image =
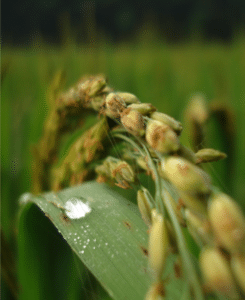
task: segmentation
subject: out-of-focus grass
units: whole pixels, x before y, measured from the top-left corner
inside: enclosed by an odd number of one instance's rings
[[[205,93],[208,102],[217,99],[226,103],[234,110],[236,127],[235,148],[235,155],[232,174],[227,174],[225,161],[212,164],[210,168],[214,183],[221,186],[223,190],[231,195],[244,207],[245,183],[245,157],[244,153],[245,145],[245,64],[244,39],[236,40],[232,45],[214,44],[205,45],[196,43],[192,43],[176,46],[160,44],[151,45],[146,43],[134,45],[129,44],[109,45],[104,44],[97,48],[91,48],[67,47],[63,49],[50,49],[46,47],[27,49],[10,49],[6,48],[2,50],[2,67],[7,69],[2,80],[2,197],[2,231],[15,256],[16,220],[16,213],[18,209],[17,198],[24,192],[31,189],[31,148],[41,135],[43,121],[47,113],[48,105],[46,100],[49,84],[57,71],[61,70],[65,72],[67,80],[64,89],[74,83],[84,74],[104,73],[108,76],[110,85],[119,90],[135,93],[142,102],[149,102],[153,104],[160,110],[178,119],[183,121],[183,112],[190,97],[197,92]],[[218,148],[225,153],[227,146],[215,122],[210,122],[204,146]],[[189,145],[189,133],[185,131],[185,122],[182,140],[183,144]]]

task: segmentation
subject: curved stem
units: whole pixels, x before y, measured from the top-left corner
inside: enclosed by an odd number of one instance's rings
[[[164,215],[164,211],[165,211],[161,195],[162,186],[161,188],[161,181],[158,172],[151,156],[148,149],[144,143],[140,141],[139,141],[143,147],[147,155],[148,160],[149,164],[149,168],[153,171],[155,179],[156,190],[155,199],[162,214]]]
[[[117,137],[126,141],[132,145],[133,147],[137,148],[137,150],[142,154],[140,155],[145,156],[145,154],[142,150],[137,143],[136,143],[131,139],[122,134],[118,133],[111,132],[111,134],[115,137]]]
[[[161,199],[161,184],[159,176],[155,165],[147,148],[144,144],[140,139],[137,139],[144,149],[145,153],[142,151],[141,147],[131,139],[122,134],[117,133],[113,133],[113,136],[120,138],[128,142],[134,147],[141,153],[141,155],[145,157],[147,155],[148,160],[149,164],[149,167],[152,171],[154,175],[155,179],[156,189],[155,200],[158,207],[162,214],[164,215],[164,208],[163,203]]]
[[[175,230],[178,246],[186,272],[188,275],[188,279],[190,283],[194,293],[195,297],[196,300],[204,300],[204,296],[202,290],[201,285],[199,281],[198,276],[196,272],[195,267],[191,258],[190,253],[188,250],[184,236],[181,227],[179,223],[173,207],[172,206],[171,202],[168,198],[168,194],[165,194],[163,199],[166,208]],[[169,190],[170,188],[164,180],[162,178],[162,183],[166,189],[170,192]]]
[[[165,206],[174,228],[175,229],[178,246],[184,265],[190,284],[193,289],[194,294],[196,300],[204,300],[202,289],[194,265],[187,247],[186,243],[181,227],[179,223],[173,207],[170,200],[169,201],[167,193],[163,199],[162,195],[162,187],[167,188],[165,189],[170,190],[170,188],[164,180],[160,178],[154,162],[151,156],[147,147],[141,140],[137,139],[144,149],[144,153],[139,145],[129,138],[122,134],[115,133],[113,135],[124,140],[128,142],[136,148],[143,156],[147,155],[149,166],[153,173],[155,178],[156,189],[156,193],[155,198],[157,204],[162,213],[164,213],[164,206]],[[161,157],[158,155],[159,159]]]

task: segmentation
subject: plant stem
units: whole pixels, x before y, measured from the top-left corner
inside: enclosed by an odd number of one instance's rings
[[[156,192],[155,199],[157,205],[162,214],[164,214],[164,208],[163,204],[161,200],[161,193],[160,195],[161,189],[161,185],[159,176],[154,163],[147,148],[143,143],[143,142],[138,139],[138,141],[143,147],[145,151],[145,153],[143,152],[141,147],[131,139],[127,137],[124,135],[116,133],[113,133],[114,136],[122,139],[128,142],[140,152],[143,157],[147,156],[149,164],[149,168],[153,171],[155,179],[156,188]]]
[[[142,145],[148,156],[149,162],[152,169],[156,178],[156,193],[158,198],[159,196],[159,200],[162,204],[164,202],[166,208],[173,225],[176,233],[177,241],[181,256],[187,273],[189,277],[190,282],[194,292],[196,300],[203,300],[204,298],[201,286],[197,276],[196,271],[185,241],[183,233],[172,205],[170,200],[166,199],[169,196],[165,194],[165,197],[162,197],[162,186],[164,186],[168,191],[171,187],[167,187],[167,183],[162,179],[160,179],[157,170],[148,150],[146,146],[141,142]],[[159,158],[161,156],[157,155]]]
[[[147,155],[149,164],[149,168],[153,171],[155,179],[156,191],[155,199],[162,214],[164,215],[165,210],[164,207],[163,202],[161,196],[161,191],[162,189],[161,184],[161,180],[160,180],[158,172],[150,154],[148,149],[144,143],[140,141],[139,141],[143,147]]]
[[[144,149],[145,153],[142,150],[137,143],[136,143],[131,139],[122,134],[115,133],[113,135],[124,140],[128,142],[132,145],[139,150],[139,151],[143,156],[147,155],[149,167],[154,174],[156,187],[156,193],[155,197],[156,203],[163,214],[164,212],[163,200],[168,213],[171,220],[176,233],[177,240],[178,246],[185,268],[186,272],[188,275],[189,281],[194,293],[196,300],[204,300],[202,289],[192,260],[185,241],[184,236],[176,215],[172,206],[171,201],[167,199],[168,195],[165,194],[165,196],[162,200],[162,186],[168,190],[172,190],[170,188],[164,180],[159,178],[158,172],[147,147],[140,139],[137,139]]]
[[[195,267],[192,260],[185,241],[184,236],[176,215],[172,206],[171,202],[168,198],[167,192],[166,194],[165,192],[163,200],[166,208],[175,230],[178,246],[186,272],[188,275],[188,279],[190,283],[194,293],[195,297],[196,300],[204,300],[204,298],[200,282],[196,273]],[[162,183],[165,188],[171,193],[170,188],[166,182],[162,179]]]
[[[137,148],[137,150],[142,154],[140,155],[145,156],[145,154],[142,150],[137,143],[136,143],[131,139],[130,138],[125,136],[125,135],[118,133],[111,132],[112,135],[119,138],[124,140],[131,144],[133,147]]]

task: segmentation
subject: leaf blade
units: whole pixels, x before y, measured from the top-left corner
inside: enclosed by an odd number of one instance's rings
[[[99,281],[113,299],[131,299],[140,300],[144,298],[152,282],[147,267],[148,242],[147,227],[141,218],[137,206],[123,197],[108,186],[94,182],[89,182],[81,185],[63,190],[57,194],[50,192],[37,197],[29,196],[29,199],[25,198],[23,202],[33,202],[38,205],[55,226],[69,245],[79,258],[87,267]],[[165,281],[166,293],[166,299],[176,300],[181,298],[182,290],[186,288],[186,282],[182,279],[176,278],[173,271],[174,267],[175,255],[170,254],[167,260],[163,276]],[[74,209],[82,210],[79,218]],[[68,201],[74,205],[67,205]],[[80,202],[80,207],[76,201]]]
[[[150,279],[147,270],[147,258],[143,250],[147,248],[147,238],[146,227],[132,203],[131,203],[105,186],[93,182],[69,189],[63,190],[57,195],[53,193],[47,193],[42,196],[31,198],[31,200],[37,204],[51,220],[62,235],[67,241],[72,249],[103,285],[112,297],[116,299],[141,299],[143,298],[150,283]],[[92,211],[85,216],[79,219],[68,219],[65,208],[66,202],[73,198],[81,199],[90,206]],[[128,242],[125,246],[125,240]],[[102,198],[106,195],[106,199]]]

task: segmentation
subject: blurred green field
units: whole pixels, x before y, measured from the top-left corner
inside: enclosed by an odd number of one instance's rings
[[[59,49],[50,49],[44,46],[27,49],[2,49],[2,153],[1,160],[2,206],[2,233],[13,251],[14,259],[17,264],[16,249],[18,198],[21,194],[31,189],[31,181],[32,145],[37,142],[41,134],[43,122],[48,110],[48,91],[50,83],[58,71],[64,71],[66,78],[65,90],[84,75],[102,73],[108,77],[110,85],[117,90],[126,91],[136,94],[142,102],[150,102],[160,110],[182,121],[184,129],[181,141],[185,145],[189,145],[189,132],[185,130],[185,125],[183,113],[191,96],[199,91],[205,95],[208,102],[219,100],[226,104],[234,113],[234,125],[236,129],[236,134],[234,138],[234,159],[229,163],[229,156],[226,161],[210,164],[207,169],[213,177],[214,184],[220,186],[223,191],[231,195],[244,207],[245,183],[245,85],[245,39],[235,40],[232,45],[216,44],[204,44],[196,42],[180,45],[149,44],[145,43],[139,44],[102,45],[97,48],[72,46]],[[228,146],[217,123],[211,121],[207,129],[207,136],[204,142],[206,147],[214,147],[226,152]],[[7,290],[3,284],[3,299],[11,299]],[[70,299],[78,299],[76,293],[70,291]],[[80,286],[76,281],[75,287]],[[76,272],[71,268],[70,272]]]

